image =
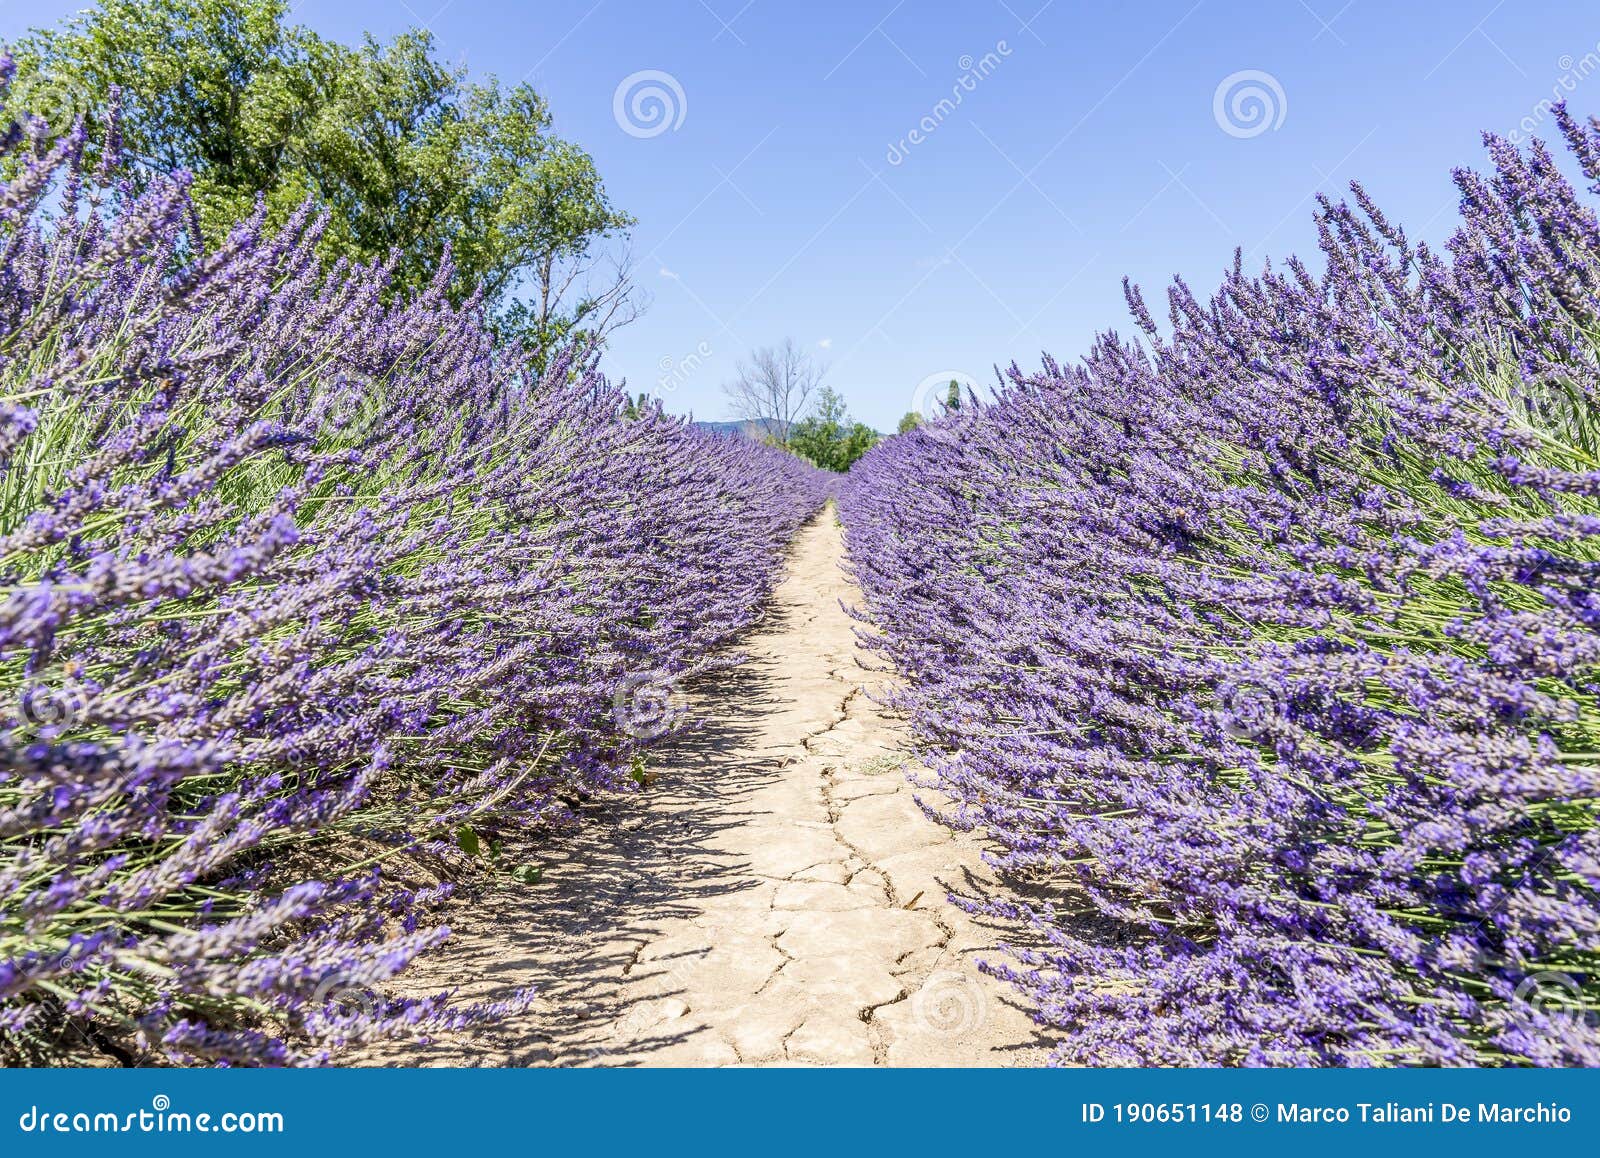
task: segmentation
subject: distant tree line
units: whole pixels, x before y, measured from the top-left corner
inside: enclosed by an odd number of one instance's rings
[[[843,473],[879,440],[877,433],[865,424],[851,421],[843,397],[826,385],[820,390],[815,410],[791,429],[787,444],[791,450],[824,469]]]
[[[851,420],[844,399],[838,392],[822,383],[827,370],[791,338],[777,346],[758,348],[747,361],[739,362],[734,379],[723,387],[735,416],[762,429],[766,441],[783,446],[827,471],[844,472],[879,440],[876,432],[864,423]]]

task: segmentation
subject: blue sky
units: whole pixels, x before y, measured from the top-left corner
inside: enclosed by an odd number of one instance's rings
[[[1447,236],[1455,213],[1450,167],[1480,161],[1479,130],[1513,131],[1563,87],[1578,112],[1600,112],[1600,9],[1591,3],[1182,0],[1124,4],[1034,0],[824,0],[803,4],[763,0],[550,0],[536,5],[476,0],[301,0],[295,18],[341,40],[429,26],[444,56],[508,81],[530,79],[551,101],[559,131],[591,150],[618,204],[637,217],[637,279],[653,300],[643,318],[616,334],[608,372],[705,419],[726,416],[720,387],[749,348],[793,337],[826,363],[857,417],[890,430],[929,376],[991,378],[994,364],[1036,365],[1041,349],[1071,359],[1099,328],[1127,326],[1118,283],[1125,273],[1155,291],[1177,273],[1208,290],[1239,245],[1252,264],[1312,249],[1312,195],[1360,177],[1390,215],[1421,237]],[[645,71],[665,73],[671,124],[631,122],[614,114],[619,84]],[[0,6],[0,37],[82,5],[41,1]],[[1264,123],[1247,93],[1236,111],[1229,95],[1252,87],[1272,107]]]

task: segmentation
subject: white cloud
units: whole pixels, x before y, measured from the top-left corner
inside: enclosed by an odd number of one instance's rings
[[[830,337],[826,337],[819,340],[817,344],[820,348],[825,350],[830,349],[833,343],[833,339]]]

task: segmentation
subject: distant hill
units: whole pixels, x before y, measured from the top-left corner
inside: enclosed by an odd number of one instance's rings
[[[716,433],[746,437],[759,442],[764,436],[763,428],[759,422],[743,420],[713,421],[697,421],[692,424],[697,428]]]

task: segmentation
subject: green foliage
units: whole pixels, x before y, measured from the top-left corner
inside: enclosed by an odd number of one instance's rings
[[[815,412],[794,426],[787,443],[788,448],[821,468],[837,472],[847,471],[851,465],[878,441],[877,433],[864,424],[850,421],[843,398],[830,387],[822,387]]]
[[[905,414],[899,422],[897,429],[897,434],[906,434],[922,425],[922,418],[916,411],[910,411]]]
[[[457,266],[451,296],[458,302],[480,284],[501,328],[540,344],[579,330],[601,330],[616,306],[617,286],[595,293],[581,275],[600,241],[628,229],[633,220],[612,205],[589,154],[552,134],[549,107],[530,86],[469,82],[464,71],[436,61],[431,34],[413,30],[384,45],[369,37],[356,48],[334,43],[288,21],[283,0],[106,0],[55,29],[35,31],[16,46],[18,109],[60,119],[69,112],[98,112],[122,89],[122,145],[141,174],[190,170],[202,233],[214,245],[263,198],[271,225],[280,223],[309,197],[331,215],[318,249],[324,260],[395,261],[395,290],[414,291],[428,283],[447,246]]]
[[[541,882],[543,870],[542,866],[529,863],[519,865],[510,871],[512,879],[526,885],[533,885]]]

